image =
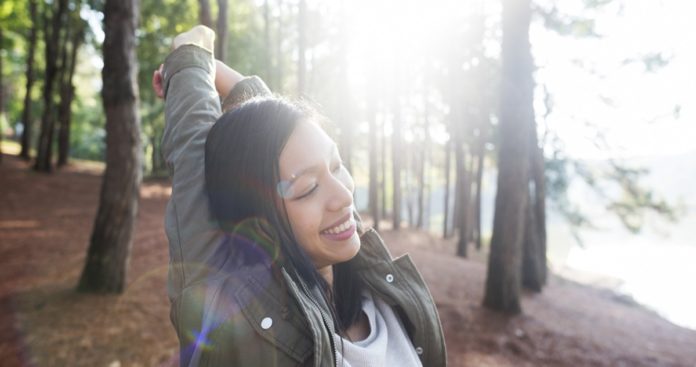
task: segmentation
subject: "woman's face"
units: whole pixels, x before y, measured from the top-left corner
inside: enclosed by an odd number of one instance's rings
[[[284,200],[289,221],[297,241],[306,252],[320,272],[331,265],[349,260],[356,255],[360,247],[360,241],[356,231],[356,225],[353,215],[353,198],[354,184],[352,178],[343,165],[335,143],[320,127],[313,123],[300,122],[290,136],[280,155],[279,164],[281,181],[278,190]]]

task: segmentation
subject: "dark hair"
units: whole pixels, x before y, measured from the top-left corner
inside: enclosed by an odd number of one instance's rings
[[[318,272],[307,254],[297,242],[290,226],[284,203],[277,191],[277,185],[280,180],[279,157],[290,136],[298,124],[304,121],[318,121],[318,113],[309,107],[277,97],[265,97],[250,100],[221,116],[209,132],[205,148],[205,170],[206,188],[212,213],[224,232],[231,235],[231,246],[236,246],[245,263],[261,261],[258,251],[265,252],[263,261],[268,260],[276,271],[282,266],[289,265],[289,274],[295,279],[299,278],[311,287],[319,287],[334,317],[334,325],[337,331],[344,331],[359,317],[362,307],[362,282],[348,262],[334,265],[334,282],[332,290]],[[244,244],[264,236],[237,235],[241,224],[260,221],[273,232],[270,243],[258,243],[255,248]]]

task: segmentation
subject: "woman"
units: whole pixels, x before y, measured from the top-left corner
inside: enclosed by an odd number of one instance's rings
[[[407,255],[393,260],[375,230],[363,230],[353,205],[353,180],[342,164],[335,144],[319,126],[317,113],[272,95],[258,77],[246,78],[212,58],[214,33],[201,25],[177,37],[162,69],[154,74],[153,85],[157,94],[165,98],[165,131],[162,150],[172,173],[172,196],[167,210],[166,225],[171,257],[169,285],[172,320],[181,343],[181,366],[421,366],[442,366],[446,364],[444,340],[435,305],[422,278]]]

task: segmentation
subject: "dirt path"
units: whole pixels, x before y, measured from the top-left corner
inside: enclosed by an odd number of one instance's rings
[[[165,287],[168,257],[162,217],[170,189],[164,182],[146,182],[143,186],[138,223],[132,253],[127,291],[119,296],[78,295],[73,290],[82,267],[97,204],[100,181],[98,170],[81,165],[68,167],[52,175],[34,173],[13,156],[5,156],[0,171],[0,356],[3,366],[177,366],[177,341],[169,320],[169,308]],[[542,294],[526,294],[523,301],[524,315],[507,318],[481,308],[485,270],[482,263],[453,257],[452,244],[415,231],[387,232],[383,234],[395,256],[408,251],[423,273],[437,302],[445,328],[450,366],[696,366],[696,332],[677,327],[646,310],[609,292],[579,285],[554,276]]]

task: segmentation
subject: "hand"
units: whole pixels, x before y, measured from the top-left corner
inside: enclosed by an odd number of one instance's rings
[[[214,31],[207,27],[202,25],[198,25],[185,32],[180,34],[175,37],[172,43],[172,51],[183,45],[192,44],[205,49],[213,53],[214,49],[215,34]]]
[[[153,72],[152,82],[152,86],[156,96],[161,99],[165,98],[164,97],[163,82],[163,78],[162,73],[163,65],[161,65],[158,69]]]

